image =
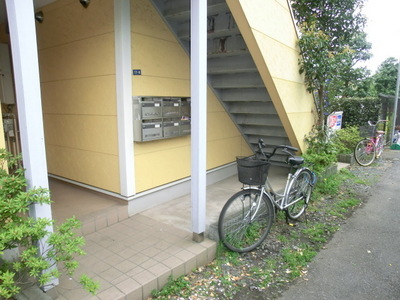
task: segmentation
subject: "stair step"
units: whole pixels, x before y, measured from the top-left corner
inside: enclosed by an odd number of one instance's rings
[[[235,27],[236,28],[228,29],[230,28],[225,29],[221,29],[217,31],[212,31],[207,33],[207,36],[208,42],[212,42],[213,39],[217,39],[223,37],[232,36],[240,34],[240,33],[239,29]],[[177,30],[176,30],[178,38],[182,40],[189,41],[190,39],[190,24],[189,20],[187,21],[178,23]]]
[[[240,34],[236,34],[238,35],[226,36],[212,39],[208,41],[207,46],[207,50],[208,58],[219,57],[224,57],[224,54],[233,54],[237,55],[249,53],[248,52],[246,45],[243,38]]]
[[[217,74],[235,73],[256,72],[257,70],[256,66],[253,61],[250,55],[242,55],[238,56],[230,56],[225,58],[221,57],[208,59],[208,74],[214,75]]]
[[[240,73],[230,74],[218,75],[220,74],[210,76],[210,80],[212,85],[215,89],[236,88],[251,88],[264,87],[264,84],[259,74],[254,72],[255,73]]]
[[[271,136],[282,137],[286,138],[286,134],[283,127],[262,126],[248,125],[242,125],[241,128],[243,133],[247,135],[264,135]]]
[[[209,52],[207,55],[208,58],[222,58],[232,56],[240,56],[245,54],[249,54],[249,52],[247,49],[243,49],[241,50],[230,51],[222,52],[212,52],[214,53]]]
[[[207,38],[210,40],[217,38],[236,35],[237,34],[241,34],[229,10],[225,10],[227,11],[220,12],[216,14],[210,15],[210,13],[208,17],[207,32]],[[188,40],[190,37],[190,19],[183,21],[179,22],[178,26],[176,31],[179,38]]]
[[[252,114],[235,114],[235,121],[240,125],[252,125],[269,126],[273,126],[282,127],[282,124],[278,116],[276,115],[253,114]]]
[[[177,21],[188,20],[190,17],[190,1],[184,0],[168,0],[170,1],[165,1],[165,5],[163,11],[163,16],[167,19],[173,21]],[[208,16],[217,14],[223,12],[229,11],[229,9],[225,1],[226,0],[209,0],[208,5],[207,14]]]
[[[219,94],[221,98],[221,100],[225,102],[238,101],[271,101],[270,97],[269,96],[265,87],[260,87],[262,88],[250,88],[244,89],[246,88],[239,89],[235,88],[231,88],[220,90],[219,89]]]
[[[265,144],[266,144],[266,150],[269,151],[275,146],[282,145],[290,145],[288,138],[284,137],[279,137],[268,135],[252,135],[248,134],[247,137],[250,144],[251,144],[253,149],[257,149],[258,145],[258,141],[261,137],[263,139]]]
[[[275,107],[274,107],[272,102],[256,102],[244,101],[242,102],[230,102],[227,106],[232,114],[265,114],[269,115],[272,114],[276,114],[276,112]]]

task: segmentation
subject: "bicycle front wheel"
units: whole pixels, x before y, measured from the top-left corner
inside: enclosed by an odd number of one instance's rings
[[[369,139],[364,139],[359,142],[356,146],[354,152],[355,159],[359,165],[363,166],[367,166],[371,164],[374,160],[376,156],[376,148],[374,143]]]
[[[310,198],[314,183],[314,174],[308,169],[303,169],[297,174],[295,174],[289,185],[288,189],[287,198],[287,205],[289,205],[285,212],[290,219],[294,220],[298,219],[305,211],[307,207]]]
[[[226,247],[235,252],[248,252],[259,246],[266,238],[271,228],[274,216],[274,211],[272,202],[265,194],[261,196],[261,190],[257,189],[245,189],[233,195],[224,206],[219,217],[218,228],[219,238]]]

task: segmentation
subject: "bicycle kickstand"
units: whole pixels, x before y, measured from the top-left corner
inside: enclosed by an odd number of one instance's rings
[[[296,224],[292,222],[291,223],[287,214],[285,214],[286,222],[286,224],[292,227],[296,226]]]

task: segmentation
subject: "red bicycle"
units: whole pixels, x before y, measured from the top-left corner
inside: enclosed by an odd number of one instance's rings
[[[378,130],[378,124],[384,124],[388,120],[380,120],[375,123],[368,121],[368,126],[364,126],[360,128],[360,136],[370,136],[367,138],[365,138],[359,142],[357,144],[354,150],[355,159],[359,165],[363,166],[367,166],[372,164],[376,158],[380,157],[383,151],[385,143],[385,130]]]

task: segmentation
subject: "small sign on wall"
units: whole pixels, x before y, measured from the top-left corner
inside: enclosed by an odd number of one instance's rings
[[[135,75],[142,75],[141,70],[142,69],[133,69],[133,70],[132,74]]]
[[[335,130],[341,129],[342,123],[342,118],[343,112],[341,111],[337,111],[339,112],[334,112],[329,115],[327,119],[327,124],[330,129]]]

